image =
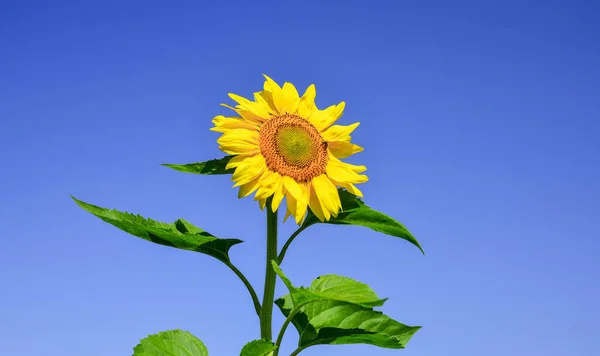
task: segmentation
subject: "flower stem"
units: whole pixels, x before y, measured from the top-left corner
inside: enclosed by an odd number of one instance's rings
[[[269,198],[266,203],[267,215],[267,244],[265,282],[263,298],[261,309],[260,321],[261,337],[263,339],[271,341],[272,339],[272,316],[276,279],[276,275],[271,262],[273,260],[277,261],[277,254],[278,250],[277,243],[277,213],[272,211],[271,202],[272,198]]]

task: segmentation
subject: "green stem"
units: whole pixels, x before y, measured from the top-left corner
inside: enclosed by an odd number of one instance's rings
[[[255,310],[260,319],[260,316],[261,306],[257,295],[253,287],[252,286],[240,270],[235,267],[234,265],[229,262],[228,261],[227,265],[241,280],[243,282],[250,294],[254,305]]]
[[[304,346],[306,347],[300,347],[298,348],[289,355],[291,356],[295,356],[297,355],[302,351],[308,347],[309,346]]]
[[[283,323],[277,338],[275,345],[277,347],[273,354],[273,356],[278,356],[282,340],[288,325],[296,315],[299,308],[296,308],[292,311],[291,311],[289,315]]]
[[[271,198],[269,198],[266,203],[267,215],[267,244],[265,282],[262,306],[260,316],[260,320],[261,338],[267,340],[272,340],[272,315],[274,300],[274,296],[276,280],[276,274],[270,261],[277,260],[277,213],[272,211],[271,204]]]
[[[277,264],[281,264],[290,245],[295,238],[305,229],[312,225],[313,224],[308,224],[310,225],[304,225],[302,226],[293,233],[288,239],[284,245],[277,259]]]

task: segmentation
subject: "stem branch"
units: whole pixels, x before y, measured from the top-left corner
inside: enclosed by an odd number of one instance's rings
[[[302,351],[308,347],[309,346],[304,346],[306,347],[300,347],[298,348],[289,355],[291,356],[295,356],[297,355]]]
[[[292,242],[303,230],[307,228],[312,225],[303,225],[292,234],[287,240],[277,258],[277,262],[279,266],[282,262],[289,247]]]

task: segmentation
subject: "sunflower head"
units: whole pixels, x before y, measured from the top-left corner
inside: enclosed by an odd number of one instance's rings
[[[308,207],[322,221],[335,217],[342,208],[337,187],[341,187],[358,196],[363,195],[354,184],[367,182],[368,178],[361,174],[367,167],[352,165],[339,160],[361,151],[362,147],[351,143],[350,133],[357,127],[358,123],[347,126],[333,125],[341,116],[345,106],[344,101],[323,110],[317,108],[314,101],[316,94],[314,85],[310,85],[301,97],[294,86],[287,82],[281,87],[266,75],[266,80],[262,91],[254,93],[254,101],[232,94],[228,94],[238,104],[234,107],[222,104],[235,112],[235,116],[218,116],[213,119],[214,126],[211,130],[223,133],[218,142],[222,151],[234,156],[226,167],[235,169],[232,179],[235,183],[234,187],[240,187],[239,198],[254,193],[262,209],[271,196],[271,210],[276,211],[285,196],[287,205],[286,218],[293,215],[298,225],[304,220]]]

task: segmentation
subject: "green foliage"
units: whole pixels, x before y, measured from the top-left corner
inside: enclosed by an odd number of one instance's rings
[[[342,210],[335,219],[333,216],[329,221],[323,222],[330,224],[363,226],[382,233],[404,239],[408,241],[417,247],[424,253],[422,248],[416,239],[403,224],[388,216],[365,205],[361,199],[343,189],[339,189],[339,193],[342,205]],[[308,215],[302,226],[305,227],[322,222],[309,210]]]
[[[379,299],[372,289],[366,285],[348,278],[332,275],[323,276],[314,281],[309,288],[298,288],[294,287],[278,266],[273,262],[274,268],[289,289],[290,293],[275,302],[282,312],[292,323],[296,328],[300,336],[298,344],[298,349],[304,349],[310,346],[328,344],[355,344],[360,343],[395,349],[404,348],[409,340],[420,328],[419,326],[408,326],[394,320],[378,311],[373,310],[372,306],[381,306],[386,299]]]
[[[225,169],[226,165],[233,156],[227,156],[220,159],[215,159],[207,161],[194,163],[184,164],[162,164],[162,166],[168,167],[178,171],[186,173],[199,174],[209,175],[230,174],[234,173],[234,169]]]
[[[282,280],[290,292],[295,306],[302,305],[312,301],[331,300],[351,303],[367,307],[382,306],[387,299],[379,299],[375,292],[366,284],[356,281],[350,278],[336,275],[326,275],[319,277],[313,281],[310,287],[306,288],[302,287],[298,288],[294,287],[290,280],[284,274],[280,267],[273,261],[273,268]]]
[[[240,356],[270,356],[274,353],[272,352],[278,348],[270,341],[261,339],[255,340],[250,342],[244,346],[241,352]]]
[[[299,334],[298,348],[291,355],[296,355],[310,346],[330,344],[365,344],[394,349],[404,348],[410,339],[422,327],[405,325],[374,309],[383,305],[387,299],[380,299],[368,285],[349,278],[335,275],[324,275],[313,281],[309,287],[295,287],[279,267],[275,260],[271,261],[273,269],[283,281],[290,293],[275,301],[286,319],[275,344],[270,339],[271,309],[262,307],[253,288],[245,277],[230,261],[229,252],[231,247],[242,242],[241,240],[218,238],[181,218],[172,223],[163,223],[128,213],[106,209],[72,198],[82,208],[106,222],[128,233],[154,243],[209,255],[225,263],[244,283],[252,298],[255,310],[261,321],[261,334],[264,339],[251,341],[242,348],[240,356],[277,356],[286,327],[292,322]],[[326,224],[363,226],[378,232],[404,239],[416,246],[424,253],[419,243],[404,225],[392,218],[365,205],[361,199],[343,189],[338,189],[343,209],[336,218],[332,217]],[[134,356],[208,356],[208,352],[202,341],[184,330],[171,330],[148,336],[134,348]],[[208,175],[232,174],[235,169],[225,169],[232,156],[202,162],[185,164],[162,164],[167,167],[181,172]],[[288,239],[277,259],[281,261],[292,240],[307,227],[321,222],[309,209],[308,215],[300,228]],[[267,241],[276,253],[276,220],[274,226],[268,225],[268,233],[275,237]],[[272,290],[269,298],[265,298],[264,305],[273,306]],[[263,330],[269,330],[267,338]]]
[[[133,356],[208,356],[208,351],[202,341],[188,332],[176,329],[158,333],[149,336],[141,340],[139,344],[134,349]]]
[[[89,204],[72,197],[77,204],[85,210],[106,222],[128,233],[154,243],[177,248],[206,254],[228,264],[230,263],[228,252],[231,247],[243,241],[236,239],[224,239],[218,238],[182,219],[179,219],[172,223],[164,223],[145,218],[141,216],[115,210],[110,210]]]

